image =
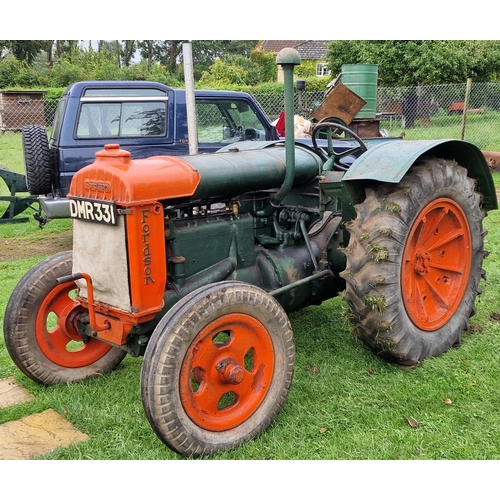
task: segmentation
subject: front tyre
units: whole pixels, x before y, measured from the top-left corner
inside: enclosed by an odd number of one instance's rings
[[[36,382],[49,385],[60,384],[100,375],[111,371],[118,366],[127,353],[93,338],[82,339],[75,327],[75,318],[85,311],[74,298],[76,286],[74,282],[58,285],[55,279],[72,273],[72,251],[56,254],[38,263],[23,277],[14,290],[7,305],[4,321],[4,336],[7,349],[14,362],[22,372]]]
[[[275,299],[259,288],[239,282],[223,282],[205,286],[180,300],[161,320],[150,339],[143,361],[141,376],[142,400],[147,417],[155,433],[168,447],[185,456],[211,455],[223,450],[233,448],[255,437],[275,420],[286,400],[293,377],[295,354],[292,329],[285,312]]]
[[[402,364],[414,364],[422,359],[440,355],[454,345],[459,344],[462,331],[468,328],[468,321],[475,311],[475,299],[480,292],[479,281],[484,274],[482,263],[486,254],[482,222],[485,214],[480,206],[480,195],[474,191],[474,181],[467,177],[467,170],[448,160],[429,158],[412,167],[398,185],[379,184],[367,189],[365,201],[356,206],[357,218],[349,225],[350,240],[347,249],[347,266],[342,275],[346,280],[345,299],[352,311],[350,318],[355,325],[354,334],[383,358]]]

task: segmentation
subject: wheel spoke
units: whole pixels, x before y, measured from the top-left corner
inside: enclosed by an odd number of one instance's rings
[[[448,310],[451,303],[448,299],[450,295],[441,291],[436,287],[424,276],[424,280],[428,288],[431,292],[435,300],[440,307],[445,310]],[[436,305],[434,303],[433,307]]]
[[[201,383],[199,389],[195,390],[191,387],[191,397],[193,402],[197,407],[202,408],[209,414],[217,414],[218,410],[218,404],[223,395],[227,392],[227,387],[219,382],[214,374],[210,373]]]
[[[435,250],[459,238],[463,238],[464,234],[463,229],[459,229],[454,231],[450,231],[449,233],[438,238],[436,240],[429,248],[429,252]]]
[[[446,214],[444,210],[437,210],[432,215],[421,217],[421,224],[419,228],[418,232],[416,232],[416,239],[415,244],[419,246],[428,246],[427,244],[428,240],[431,236],[435,236],[435,230],[439,225],[442,220]]]
[[[428,317],[426,305],[425,303],[426,299],[425,293],[422,289],[421,285],[422,279],[416,278],[414,284],[414,291],[413,300],[415,304],[415,309],[417,312],[418,317],[419,317],[425,321],[428,321]]]
[[[66,347],[71,340],[68,336],[66,331],[59,326],[57,326],[49,332],[48,330],[46,334],[47,343],[51,348],[53,352],[57,352],[61,353],[66,351]]]
[[[453,265],[442,263],[431,263],[430,262],[429,267],[440,271],[446,271],[460,275],[463,275],[463,267],[457,265]]]

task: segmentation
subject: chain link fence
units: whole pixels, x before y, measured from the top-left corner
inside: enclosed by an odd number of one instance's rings
[[[26,125],[37,125],[50,126],[53,121],[58,101],[57,99],[43,99],[43,92],[30,92],[0,91],[0,131],[5,132],[9,131],[18,132]]]
[[[380,120],[380,129],[385,130],[389,136],[399,136],[403,133],[406,139],[464,139],[473,143],[483,150],[490,151],[500,151],[500,83],[473,83],[469,86],[465,83],[441,85],[409,87],[378,87],[376,119]],[[31,92],[0,92],[0,131],[20,131],[24,125],[51,125],[57,105],[57,100],[44,99],[42,95]],[[295,96],[295,105],[296,113],[308,119],[315,108],[324,100],[324,94],[320,92],[296,91]],[[252,95],[272,123],[284,109],[284,95],[254,93]]]
[[[389,136],[399,136],[403,133],[406,139],[463,139],[473,143],[483,150],[490,151],[500,151],[500,83],[473,83],[469,86],[465,83],[411,87],[379,87],[377,93],[376,119],[380,120],[380,128],[386,131]],[[325,98],[322,92],[297,91],[295,95],[295,108],[297,113],[308,119],[312,112]],[[254,98],[259,104],[271,121],[277,119],[284,106],[284,97],[273,94],[253,94]]]

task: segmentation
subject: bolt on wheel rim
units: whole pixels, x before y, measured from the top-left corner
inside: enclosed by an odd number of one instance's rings
[[[212,431],[222,431],[231,429],[247,421],[263,401],[270,387],[274,371],[274,351],[272,342],[268,332],[261,322],[245,314],[233,313],[214,320],[201,331],[191,344],[182,364],[180,382],[180,394],[184,409],[191,420],[200,427]]]
[[[37,342],[43,354],[51,361],[60,366],[68,368],[80,368],[90,365],[100,359],[110,350],[112,346],[91,338],[86,344],[72,323],[71,318],[76,310],[81,308],[80,304],[73,299],[71,294],[76,288],[74,282],[56,286],[45,298],[40,307],[36,317],[35,334]]]
[[[445,198],[440,198],[427,205],[418,217],[412,227],[403,253],[401,282],[405,308],[413,323],[419,328],[426,331],[433,331],[443,326],[453,315],[459,306],[467,286],[472,261],[472,243],[468,221],[461,207],[455,201]]]

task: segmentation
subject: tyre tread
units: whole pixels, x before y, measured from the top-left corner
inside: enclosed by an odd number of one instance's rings
[[[28,190],[31,195],[44,195],[49,193],[52,188],[52,168],[50,151],[45,127],[41,126],[30,125],[22,128],[22,137],[26,176],[26,182]]]
[[[484,249],[484,237],[487,232],[483,230],[482,223],[485,214],[480,206],[480,195],[475,191],[473,180],[468,177],[466,169],[451,161],[433,158],[428,158],[413,167],[398,185],[381,185],[377,187],[367,188],[365,201],[356,206],[357,218],[349,226],[350,239],[347,249],[347,267],[342,275],[346,281],[345,299],[351,310],[351,318],[355,325],[353,334],[380,356],[391,361],[403,364],[413,364],[423,359],[439,355],[460,342],[461,332],[468,328],[469,317],[475,313],[475,298],[481,292],[479,281],[484,275],[482,262],[487,253]],[[434,334],[430,335],[419,330],[406,315],[401,294],[399,278],[401,260],[408,229],[424,204],[436,197],[438,192],[459,196],[467,210],[473,246],[471,272],[466,293],[454,317]],[[388,250],[387,258],[378,262],[370,250],[375,244]],[[371,300],[386,309],[382,312],[367,304]],[[387,206],[398,207],[393,210],[387,210]]]

